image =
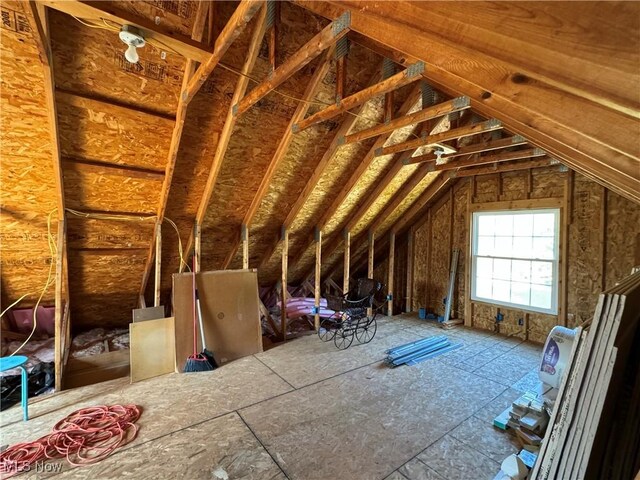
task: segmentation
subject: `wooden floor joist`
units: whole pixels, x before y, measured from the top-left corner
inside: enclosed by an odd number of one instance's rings
[[[508,148],[527,144],[527,140],[518,134],[511,137],[468,145],[460,148],[455,153],[444,155],[442,156],[441,161],[445,161],[449,159],[465,155],[469,155]],[[438,156],[432,153],[428,154],[409,158],[402,162],[406,165],[417,164],[426,162],[430,162],[434,163],[438,160]]]
[[[350,143],[357,142],[393,131],[400,128],[430,120],[452,113],[461,111],[470,107],[470,99],[467,97],[458,97],[436,105],[426,107],[416,112],[400,117],[398,117],[384,124],[365,129],[345,136],[344,143]]]
[[[494,118],[483,122],[477,123],[462,127],[453,129],[440,133],[426,136],[422,138],[414,139],[385,147],[380,147],[376,152],[376,156],[390,154],[415,149],[420,147],[432,145],[451,140],[459,139],[470,136],[501,129],[503,124]]]
[[[350,17],[347,12],[326,27],[299,50],[295,54],[291,56],[264,81],[253,89],[241,100],[234,104],[233,109],[235,115],[240,115],[243,113],[274,89],[283,83],[328,48],[349,32]]]
[[[375,97],[395,90],[401,87],[419,80],[424,69],[424,65],[421,61],[415,64],[410,66],[405,70],[363,90],[347,97],[341,100],[339,104],[332,105],[316,113],[294,125],[294,131],[297,133],[315,124],[328,120],[365,103]]]

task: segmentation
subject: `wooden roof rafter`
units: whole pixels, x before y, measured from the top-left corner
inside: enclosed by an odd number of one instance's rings
[[[233,111],[235,115],[239,115],[243,113],[274,89],[283,83],[319,55],[326,49],[333,45],[348,33],[350,24],[350,15],[346,13],[336,19],[310,40],[294,54],[290,56],[287,60],[268,76],[268,78],[254,88],[243,98],[233,105]]]
[[[352,129],[365,107],[364,103],[356,109],[345,116],[337,130],[329,146],[318,163],[311,176],[307,181],[301,192],[289,211],[283,223],[283,227],[287,229],[292,225],[308,199],[320,180],[330,162],[342,144],[340,139]],[[281,236],[273,242],[268,247],[259,263],[261,267],[267,263],[277,248],[281,241]],[[376,72],[370,80],[370,84],[378,80],[380,73],[378,68]],[[291,132],[293,135],[293,128]]]
[[[377,96],[392,92],[404,86],[419,80],[424,69],[424,62],[417,62],[408,66],[405,70],[394,75],[374,85],[368,87],[343,99],[339,103],[329,106],[294,125],[294,131],[297,133],[315,124],[328,120],[356,107],[363,104]]]
[[[245,59],[241,70],[241,74],[238,78],[230,105],[227,112],[223,128],[220,134],[202,198],[200,200],[195,220],[195,225],[201,225],[205,217],[221,167],[227,151],[233,130],[238,119],[233,110],[233,105],[244,96],[249,83],[248,76],[253,68],[258,57],[262,41],[266,31],[266,3],[254,28]],[[185,252],[190,252],[195,243],[194,231],[192,231],[187,242]],[[182,265],[180,271],[184,270]]]
[[[458,14],[442,31],[428,14],[423,16],[425,6],[412,2],[371,4],[348,0],[338,7],[330,3],[311,0],[294,0],[296,4],[328,19],[333,18],[347,6],[352,16],[352,39],[406,66],[418,60],[424,60],[427,67],[423,76],[435,87],[452,96],[465,95],[470,97],[472,108],[487,118],[500,118],[511,132],[525,136],[534,145],[542,148],[589,178],[636,202],[640,200],[640,178],[637,167],[640,156],[640,146],[627,132],[633,131],[640,115],[636,99],[629,92],[637,92],[638,75],[628,74],[632,65],[638,65],[638,36],[630,43],[607,35],[605,25],[595,22],[596,31],[581,35],[584,47],[581,55],[575,55],[575,38],[558,38],[551,24],[533,24],[518,20],[518,35],[509,34],[508,52],[496,48],[495,35],[505,35],[492,28],[482,28],[481,23],[498,23],[505,13],[492,10],[480,3],[474,5],[483,15]],[[607,7],[606,15],[614,24],[629,25],[634,11],[612,6]],[[606,63],[607,55],[601,55],[602,39],[625,59],[615,64]],[[522,55],[522,29],[535,29],[535,41],[526,47],[531,55]],[[583,81],[595,65],[607,71],[596,83]],[[527,4],[532,15],[550,16],[543,5]],[[555,15],[562,16],[570,8],[569,4],[557,4]],[[485,46],[483,52],[474,47],[479,43]],[[548,48],[550,38],[554,38],[553,49]],[[566,60],[560,63],[554,60],[559,55]],[[470,68],[474,73],[472,82],[469,75]],[[479,36],[464,33],[474,31]],[[603,124],[609,125],[606,129],[599,128]],[[596,13],[590,8],[590,16]]]
[[[370,167],[375,157],[375,151],[383,146],[391,136],[393,132],[388,132],[378,137],[372,146],[336,196],[328,209],[326,209],[316,224],[316,228],[323,230],[332,217],[353,189],[366,170]],[[403,116],[413,109],[420,100],[421,90],[419,86],[415,86],[412,90],[397,112],[397,116]],[[296,257],[292,260],[291,265],[295,266],[307,250],[313,241],[310,237],[308,241]]]
[[[261,203],[267,193],[274,175],[286,154],[293,138],[293,134],[291,126],[304,116],[310,107],[310,102],[313,98],[320,83],[326,75],[331,64],[334,48],[330,47],[320,62],[307,86],[295,111],[277,147],[258,188],[250,205],[244,216],[243,223],[246,227],[250,227]],[[238,249],[242,239],[238,236],[238,240],[234,242],[222,266],[223,270],[227,268],[233,259]]]
[[[32,27],[33,35],[43,67],[45,99],[48,117],[51,142],[52,162],[57,198],[56,215],[58,223],[56,247],[55,270],[55,341],[54,345],[55,379],[55,386],[57,390],[62,388],[64,366],[69,346],[69,322],[68,317],[69,303],[68,271],[66,234],[67,226],[66,217],[64,181],[62,171],[62,161],[58,128],[58,122],[55,95],[55,81],[49,24],[48,19],[48,13],[44,5],[31,1],[23,1],[24,11],[29,23]]]

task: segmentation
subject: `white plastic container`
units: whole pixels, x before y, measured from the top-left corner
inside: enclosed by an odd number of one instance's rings
[[[561,382],[571,353],[572,347],[576,334],[575,330],[556,325],[549,334],[545,343],[539,371],[539,379],[554,388],[558,388]]]

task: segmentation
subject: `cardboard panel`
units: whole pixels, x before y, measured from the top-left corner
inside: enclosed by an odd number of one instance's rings
[[[138,322],[157,319],[164,318],[165,314],[165,309],[163,305],[156,307],[149,307],[145,308],[133,309],[133,323]]]
[[[228,270],[196,273],[196,281],[200,297],[207,348],[213,352],[217,363],[221,365],[245,356],[262,352],[262,341],[259,306],[257,270]],[[173,302],[176,326],[176,368],[182,372],[186,360],[193,352],[193,293],[192,286],[193,278],[191,273],[173,275]],[[198,339],[198,352],[202,349],[200,339]]]
[[[131,383],[165,374],[175,372],[175,322],[173,317],[165,318],[129,324],[130,334],[130,355]]]

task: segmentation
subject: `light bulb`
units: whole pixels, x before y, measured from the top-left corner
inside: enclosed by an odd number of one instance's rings
[[[125,59],[131,63],[138,63],[139,59],[139,55],[137,54],[137,50],[136,46],[130,44],[125,53]]]

